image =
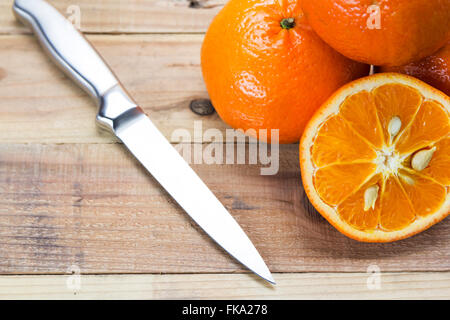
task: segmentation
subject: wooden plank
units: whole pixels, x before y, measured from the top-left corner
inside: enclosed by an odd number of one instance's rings
[[[212,19],[223,6],[227,0],[103,0],[99,1],[83,0],[47,0],[52,4],[63,14],[69,18],[74,17],[79,12],[81,31],[89,33],[201,33],[205,32]],[[3,0],[0,4],[0,33],[6,34],[21,33],[30,33],[25,27],[17,22],[12,12],[13,0]]]
[[[64,273],[70,265],[76,265],[85,273],[193,273],[240,272],[245,271],[207,237],[119,144],[0,144],[0,273]],[[282,146],[279,173],[273,176],[261,176],[259,165],[193,165],[194,169],[230,211],[247,233],[274,272],[366,272],[369,265],[376,265],[383,271],[450,271],[450,219],[445,220],[425,232],[409,239],[388,244],[375,244],[359,243],[340,234],[311,207],[301,186],[296,145]]]
[[[95,123],[96,108],[95,103],[54,65],[39,47],[36,40],[30,36],[0,36],[0,142],[17,143],[68,143],[75,142],[88,143],[111,142],[116,141],[111,135],[99,132]],[[142,106],[162,132],[170,139],[175,129],[187,129],[193,136],[195,121],[200,120],[204,130],[215,127],[223,132],[227,127],[216,114],[204,117],[194,114],[188,106],[193,99],[208,98],[200,68],[200,48],[203,35],[156,35],[122,36],[96,35],[88,37],[108,62],[134,98]]]
[[[7,299],[227,299],[372,299],[448,299],[450,295],[450,273],[445,273],[386,273],[380,275],[380,285],[378,289],[372,285],[368,287],[367,282],[370,275],[363,273],[316,273],[294,274],[274,274],[277,284],[273,287],[251,275],[227,274],[148,275],[83,275],[79,277],[66,275],[28,276],[0,276],[0,299]]]

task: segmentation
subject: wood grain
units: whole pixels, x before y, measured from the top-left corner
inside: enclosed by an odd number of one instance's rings
[[[119,144],[0,144],[0,273],[64,273],[69,266],[74,264],[80,267],[82,273],[188,273],[243,272],[242,268],[213,244],[159,186]],[[376,264],[383,271],[450,271],[450,224],[448,219],[415,237],[389,244],[373,244],[359,243],[340,234],[312,209],[301,186],[296,145],[283,146],[280,155],[280,170],[276,176],[260,176],[259,165],[193,165],[194,169],[230,211],[247,233],[274,272],[366,272],[369,265]]]
[[[81,31],[88,33],[201,33],[205,32],[212,19],[228,0],[102,0],[98,1],[86,0],[47,0],[67,17],[71,16],[70,6],[78,6],[81,13]],[[0,34],[29,33],[29,30],[16,21],[12,13],[13,0],[3,0],[0,4]]]
[[[53,65],[24,26],[16,22],[11,12],[12,0],[0,2],[0,273],[9,275],[0,276],[0,299],[54,298],[221,299],[282,299],[449,298],[450,291],[450,223],[448,219],[415,237],[390,244],[364,244],[346,238],[329,225],[310,205],[301,185],[296,145],[281,146],[279,174],[272,176],[261,176],[260,165],[193,165],[194,169],[235,217],[253,241],[275,275],[278,285],[273,288],[246,271],[213,243],[188,217],[167,194],[110,135],[98,131],[94,122],[96,108],[91,100]],[[189,105],[192,100],[208,97],[201,75],[199,54],[204,31],[226,0],[50,0],[64,15],[71,4],[81,8],[81,29],[108,62],[130,92],[168,139],[176,143],[172,136],[176,129],[186,129],[192,136],[196,121],[201,121],[202,131],[215,127],[223,133],[228,127],[215,115],[201,117],[191,112]],[[375,264],[381,272],[381,290],[368,290],[366,270]],[[67,273],[74,266],[82,271],[80,291],[75,293],[66,287]]]
[[[107,143],[117,141],[109,134],[99,132],[95,123],[97,108],[94,101],[61,72],[49,59],[40,48],[36,40],[29,35],[0,36],[0,142],[17,143]],[[171,140],[173,132],[178,129],[188,130],[193,137],[195,121],[201,121],[202,129],[217,128],[223,132],[227,127],[216,114],[205,116],[195,115],[188,106],[193,99],[208,98],[200,68],[200,48],[203,35],[130,35],[126,36],[94,35],[88,37],[116,73],[130,93],[144,109],[162,132]]]
[[[448,299],[450,295],[450,273],[381,273],[379,289],[368,289],[367,285],[368,273],[335,273],[273,274],[278,284],[274,287],[266,284],[252,275],[210,274],[164,275],[81,275],[78,290],[74,285],[67,287],[67,282],[72,283],[69,275],[29,276],[0,276],[0,299],[268,299],[272,300],[277,299]]]

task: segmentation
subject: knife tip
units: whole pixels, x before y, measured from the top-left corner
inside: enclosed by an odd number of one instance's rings
[[[269,273],[264,275],[258,274],[256,274],[262,278],[262,279],[267,281],[268,282],[273,285],[276,285],[276,283],[271,273],[269,271]]]
[[[272,276],[271,274],[266,280],[273,285],[276,285],[276,283]]]

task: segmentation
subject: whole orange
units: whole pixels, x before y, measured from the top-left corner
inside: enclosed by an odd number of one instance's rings
[[[351,59],[375,65],[381,65],[398,66],[422,59],[438,50],[450,39],[450,0],[444,0],[303,0],[303,9],[310,24],[317,33],[330,45],[338,51]]]
[[[396,72],[406,74],[417,78],[425,82],[442,91],[446,94],[450,96],[450,43],[449,43],[438,51],[438,52],[419,61],[397,67],[381,67],[378,71],[385,72]]]
[[[210,26],[203,43],[201,57],[203,76],[212,102],[220,117],[233,128],[243,129],[246,133],[270,142],[270,129],[279,129],[279,142],[284,143],[298,142],[306,124],[316,109],[336,90],[344,84],[354,79],[368,74],[369,66],[349,60],[338,53],[321,40],[310,28],[303,16],[300,1],[296,0],[279,1],[275,0],[230,0],[215,18]],[[260,133],[260,129],[266,129],[268,133],[267,139]]]

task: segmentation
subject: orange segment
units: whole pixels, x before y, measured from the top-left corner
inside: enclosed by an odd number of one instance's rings
[[[378,74],[355,81],[337,91],[319,110],[310,121],[300,142],[300,161],[304,189],[313,205],[330,223],[347,236],[360,241],[375,242],[388,242],[406,238],[423,231],[450,214],[450,98],[441,92],[414,78],[398,74]]]
[[[446,189],[441,185],[427,178],[424,178],[416,174],[409,173],[405,170],[399,170],[400,178],[399,180],[409,199],[414,209],[415,213],[419,216],[426,216],[433,213],[439,208],[440,208],[445,200],[446,194]]]
[[[388,132],[388,127],[391,120],[394,116],[399,117],[402,123],[402,128],[404,128],[410,123],[421,104],[423,99],[419,92],[414,88],[399,84],[387,84],[374,89],[372,92],[377,110],[379,120],[383,130],[384,139],[386,144],[390,146],[390,136]],[[400,131],[397,136],[402,132]]]
[[[450,126],[448,113],[443,109],[442,105],[434,101],[425,101],[420,108],[410,127],[400,136],[396,145],[396,150],[403,154],[413,152],[421,148],[423,148],[441,139],[449,134],[450,130]]]
[[[356,163],[354,164],[337,164],[324,167],[318,169],[315,175],[314,184],[317,191],[322,200],[331,205],[337,205],[348,196],[357,189],[375,172],[376,165],[372,163]]]
[[[342,117],[338,116],[334,116],[327,120],[320,128],[312,150],[313,162],[319,167],[333,163],[339,163],[364,160],[369,161],[375,159],[377,155],[373,149],[360,137],[356,133]],[[337,144],[340,148],[336,148]]]
[[[374,146],[380,148],[383,143],[383,134],[380,126],[374,101],[373,95],[366,91],[362,91],[347,98],[340,107],[340,114],[355,130],[357,132]],[[374,124],[369,127],[368,124]]]
[[[415,214],[410,202],[396,177],[391,176],[386,180],[384,189],[381,198],[380,227],[386,230],[399,230],[409,225],[415,218]]]
[[[361,230],[373,230],[378,226],[380,211],[380,204],[379,206],[380,196],[375,200],[374,207],[371,207],[367,210],[365,210],[365,196],[366,190],[372,186],[377,185],[379,188],[379,192],[381,192],[383,184],[382,175],[378,174],[373,177],[353,194],[343,201],[337,208],[339,214],[341,218],[354,227]]]
[[[435,144],[436,150],[427,168],[420,172],[432,178],[443,185],[450,185],[450,138],[446,138],[441,140]]]

